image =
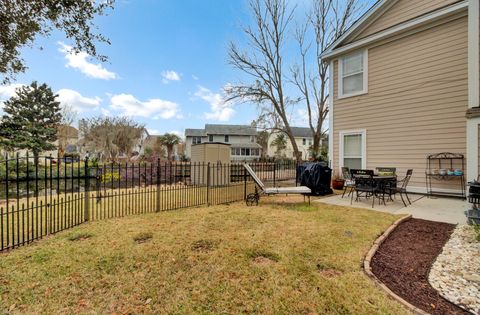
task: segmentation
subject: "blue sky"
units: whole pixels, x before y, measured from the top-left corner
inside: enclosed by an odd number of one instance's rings
[[[227,63],[227,46],[229,41],[242,42],[241,26],[249,23],[248,1],[214,0],[128,0],[117,0],[115,8],[109,15],[97,18],[96,22],[101,32],[111,40],[111,46],[101,44],[97,48],[100,53],[109,56],[109,62],[101,64],[85,54],[74,55],[69,53],[71,43],[60,33],[55,32],[48,38],[38,38],[36,48],[23,50],[23,56],[29,68],[25,74],[19,75],[13,85],[0,87],[0,100],[10,96],[14,87],[35,80],[49,84],[60,96],[61,102],[69,104],[78,110],[78,117],[105,115],[127,115],[142,123],[153,133],[176,132],[182,134],[185,128],[201,128],[206,123],[222,123],[245,124],[256,118],[256,108],[253,104],[224,105],[221,100],[222,87],[241,78],[241,74]],[[298,126],[306,122],[296,109],[292,113]],[[298,5],[297,12],[300,17],[305,10],[305,1],[295,0]],[[44,50],[38,49],[39,44]]]

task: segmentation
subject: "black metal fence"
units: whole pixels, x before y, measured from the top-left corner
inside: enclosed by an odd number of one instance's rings
[[[12,249],[48,235],[70,228],[85,222],[129,215],[163,211],[194,206],[223,204],[246,199],[246,195],[254,191],[254,183],[247,174],[242,164],[225,164],[166,162],[158,160],[154,163],[120,163],[98,164],[88,160],[56,159],[49,157],[41,157],[36,161],[32,156],[18,157],[1,159],[0,164],[0,251]],[[292,161],[271,163],[251,163],[252,167],[261,179],[268,185],[278,186],[281,181],[295,180],[296,163]]]

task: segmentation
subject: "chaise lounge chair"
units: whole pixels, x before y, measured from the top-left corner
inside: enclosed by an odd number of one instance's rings
[[[267,188],[253,170],[248,163],[244,163],[244,167],[253,179],[256,184],[255,189],[255,193],[251,193],[247,195],[246,200],[246,204],[249,206],[254,205],[258,205],[259,200],[261,195],[258,193],[257,186],[261,189],[262,193],[266,195],[287,194],[302,194],[304,197],[307,196],[310,204],[310,199],[311,189],[305,186],[285,187],[269,187]]]

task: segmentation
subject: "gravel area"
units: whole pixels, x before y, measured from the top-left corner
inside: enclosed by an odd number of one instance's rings
[[[474,239],[474,232],[472,226],[460,225],[454,231],[451,237],[444,247],[442,253],[438,256],[431,269],[429,276],[429,282],[443,297],[457,305],[475,314],[480,314],[480,243]]]

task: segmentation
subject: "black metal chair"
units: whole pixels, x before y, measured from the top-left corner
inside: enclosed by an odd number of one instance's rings
[[[390,194],[396,195],[394,194],[399,193],[403,203],[404,203],[404,206],[408,206],[404,198],[404,194],[409,204],[411,205],[411,202],[408,195],[407,191],[407,187],[411,178],[413,173],[413,169],[408,169],[405,177],[401,180],[397,181],[397,186],[395,187],[391,187],[390,190]],[[401,184],[399,188],[398,184]]]
[[[354,190],[355,184],[355,182],[352,176],[348,167],[342,167],[341,169],[343,178],[344,180],[344,188],[342,196],[342,199],[347,191],[348,189],[349,191],[347,195],[348,196],[350,196]]]
[[[372,196],[372,207],[374,207],[374,203],[376,194],[378,189],[376,184],[373,178],[374,173],[373,170],[365,170],[351,169],[351,175],[355,183],[354,186],[354,190],[355,194],[352,194],[351,199],[351,205],[353,202],[353,196],[356,195],[355,201],[358,201],[361,197],[363,193],[366,199]]]
[[[384,176],[396,176],[396,168],[392,167],[377,167],[376,170],[377,175]]]

